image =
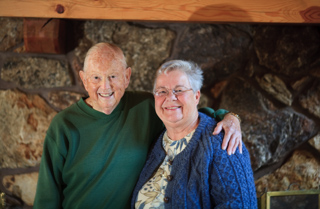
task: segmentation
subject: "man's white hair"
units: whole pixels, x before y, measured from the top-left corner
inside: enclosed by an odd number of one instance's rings
[[[127,65],[125,57],[122,50],[117,46],[111,43],[98,43],[90,48],[87,53],[85,58],[84,63],[83,71],[87,71],[85,70],[87,69],[89,64],[89,60],[94,56],[98,57],[109,57],[112,59],[114,59],[121,62],[124,68],[127,68]]]

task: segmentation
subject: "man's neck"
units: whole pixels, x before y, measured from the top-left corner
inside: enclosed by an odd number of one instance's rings
[[[95,107],[94,103],[91,101],[90,97],[87,98],[83,101],[90,107],[95,110],[103,113],[107,115],[110,115],[113,111],[115,108],[112,109],[108,108],[103,109],[99,110],[101,109]]]

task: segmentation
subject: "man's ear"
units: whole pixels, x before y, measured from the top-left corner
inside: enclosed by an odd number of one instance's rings
[[[130,81],[131,75],[131,67],[127,67],[125,70],[125,80],[126,78],[125,83],[127,89],[128,86]]]
[[[85,76],[85,72],[81,70],[80,69],[79,74],[85,88],[86,90],[87,88],[87,82]]]

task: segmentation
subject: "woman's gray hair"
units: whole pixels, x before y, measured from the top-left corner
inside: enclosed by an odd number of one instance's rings
[[[169,72],[178,70],[185,73],[187,76],[191,86],[192,90],[193,88],[193,93],[201,89],[203,82],[203,72],[199,66],[195,63],[191,61],[177,60],[172,60],[166,62],[159,67],[156,73],[156,74],[154,82],[154,89],[153,89],[155,92],[156,84],[156,79],[157,79],[159,75],[169,73]]]

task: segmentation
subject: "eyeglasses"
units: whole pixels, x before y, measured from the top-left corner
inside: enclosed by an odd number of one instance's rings
[[[172,92],[175,96],[179,96],[183,95],[186,91],[194,90],[191,88],[188,89],[188,88],[181,86],[183,87],[177,87],[172,90]],[[154,95],[160,97],[164,97],[169,95],[169,89],[162,87],[159,88],[154,91]]]

